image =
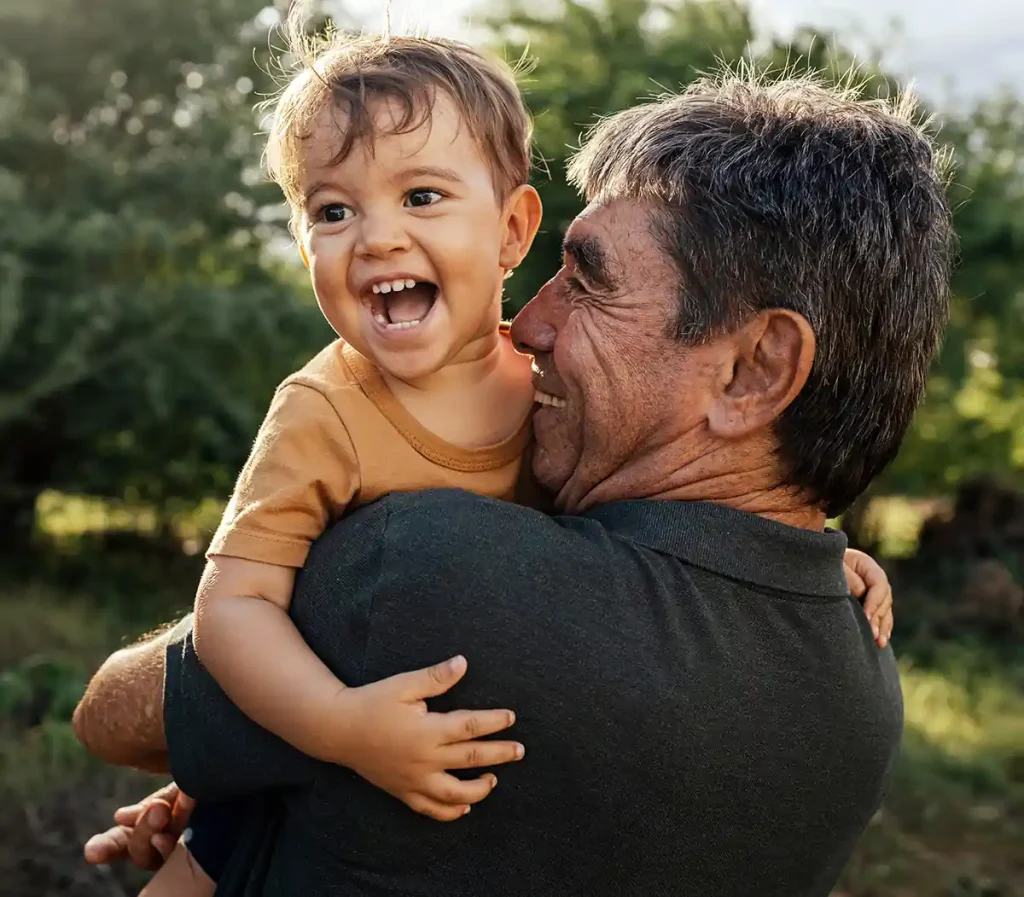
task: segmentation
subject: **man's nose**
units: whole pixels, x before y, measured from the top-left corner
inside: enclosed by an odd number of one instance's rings
[[[541,288],[533,299],[528,302],[516,316],[511,325],[510,335],[517,351],[527,354],[538,354],[549,353],[553,350],[558,333],[568,315],[570,307],[563,294],[558,274]]]
[[[357,254],[366,257],[385,257],[394,252],[408,249],[410,245],[409,234],[402,224],[401,215],[382,211],[364,213],[360,222],[359,235],[356,247]]]

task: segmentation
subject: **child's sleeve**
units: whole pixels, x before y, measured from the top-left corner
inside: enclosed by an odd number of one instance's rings
[[[294,382],[282,385],[275,394],[250,455],[239,476],[233,494],[206,556],[224,555],[285,567],[302,567],[312,542],[344,511],[359,488],[359,468],[355,449],[346,427],[331,402],[317,389]]]

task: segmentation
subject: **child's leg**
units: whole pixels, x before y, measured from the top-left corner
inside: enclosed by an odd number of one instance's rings
[[[140,893],[139,897],[213,897],[216,886],[214,882],[191,856],[184,844],[179,841],[168,860]]]

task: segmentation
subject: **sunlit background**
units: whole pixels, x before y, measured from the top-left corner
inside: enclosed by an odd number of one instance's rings
[[[148,778],[99,767],[75,743],[68,721],[88,676],[110,649],[189,608],[205,546],[276,383],[329,340],[288,235],[279,191],[262,175],[260,121],[253,105],[274,91],[282,41],[270,31],[280,12],[262,0],[0,0],[0,897],[135,894],[140,878],[129,870],[87,868],[79,846],[118,806],[148,791]],[[1011,897],[1024,893],[1024,235],[1024,6],[1019,0],[983,0],[952,6],[921,0],[769,0],[654,3],[650,0],[518,3],[429,0],[390,3],[351,0],[325,5],[339,24],[355,29],[414,28],[480,43],[514,60],[528,47],[538,66],[522,84],[536,122],[545,222],[533,253],[507,286],[511,315],[557,266],[561,231],[581,206],[562,176],[566,157],[589,122],[661,88],[681,86],[722,60],[752,59],[765,68],[814,66],[832,78],[858,66],[868,94],[887,95],[912,81],[956,163],[950,191],[962,247],[949,338],[930,380],[928,396],[895,463],[840,522],[852,540],[884,560],[898,594],[895,646],[902,668],[908,728],[891,795],[863,838],[836,894],[849,897]]]
[[[980,0],[968,3],[944,4],[929,0],[841,0],[837,3],[814,0],[752,0],[749,4],[757,30],[787,35],[800,26],[813,26],[823,33],[839,32],[851,46],[868,55],[881,48],[889,68],[900,76],[914,79],[924,93],[943,102],[975,98],[999,87],[1024,85],[1024,5],[1016,0]],[[433,33],[473,38],[485,16],[478,11],[489,6],[468,0],[393,0],[389,12],[395,25],[426,29]],[[378,0],[355,0],[344,6],[371,28],[379,27],[385,18],[384,5]]]

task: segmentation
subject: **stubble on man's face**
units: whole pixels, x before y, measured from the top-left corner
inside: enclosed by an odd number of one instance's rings
[[[571,225],[564,240],[563,267],[521,314],[523,333],[541,325],[554,333],[553,344],[536,353],[535,386],[565,403],[544,405],[536,411],[534,471],[541,484],[557,494],[557,506],[572,512],[588,505],[588,496],[605,480],[629,466],[643,465],[645,457],[676,437],[680,430],[699,423],[701,402],[680,416],[680,401],[695,373],[673,331],[679,305],[679,272],[655,236],[652,216],[660,212],[650,204],[623,199],[590,205]]]

